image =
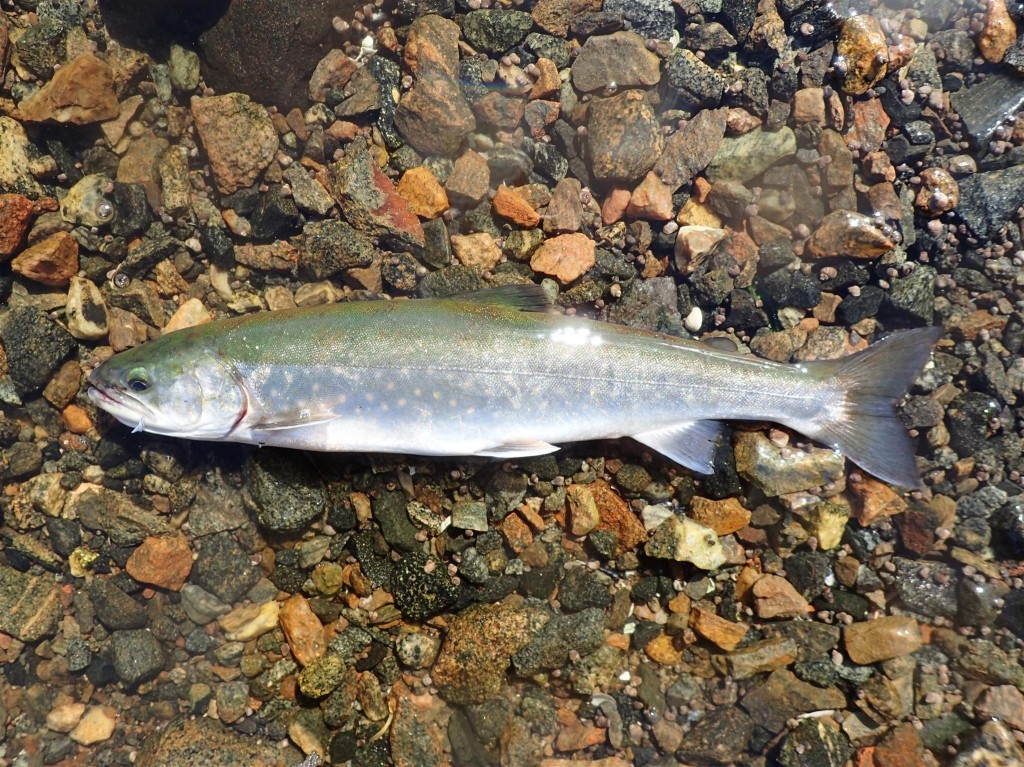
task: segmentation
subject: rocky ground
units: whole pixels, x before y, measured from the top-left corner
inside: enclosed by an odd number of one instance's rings
[[[1021,475],[1024,386],[1024,145],[1024,45],[1019,7],[1004,0],[828,3],[811,0],[514,0],[402,0],[387,9],[339,2],[3,0],[0,16],[0,514],[0,762],[13,765],[296,766],[314,752],[331,765],[690,765],[912,767],[1024,764],[1024,500]],[[531,281],[546,285],[563,311],[682,336],[719,339],[775,361],[839,358],[898,328],[941,325],[948,331],[904,405],[925,487],[904,495],[782,428],[737,426],[711,477],[697,477],[629,441],[576,445],[550,456],[512,462],[318,455],[134,436],[87,401],[83,376],[105,358],[170,330],[240,313],[357,299],[435,295]]]

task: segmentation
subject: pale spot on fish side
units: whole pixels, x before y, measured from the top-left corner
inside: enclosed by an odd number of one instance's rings
[[[549,340],[556,343],[572,346],[600,346],[603,342],[601,336],[592,332],[589,328],[583,327],[562,327],[551,332],[549,336]]]

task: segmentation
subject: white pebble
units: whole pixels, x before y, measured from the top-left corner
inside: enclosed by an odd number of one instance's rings
[[[689,313],[684,320],[684,327],[690,332],[697,332],[703,325],[704,319],[702,310],[698,307],[694,307]]]

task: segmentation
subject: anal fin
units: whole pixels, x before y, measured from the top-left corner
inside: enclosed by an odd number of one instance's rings
[[[664,428],[631,436],[636,440],[682,465],[700,474],[712,474],[714,470],[714,455],[724,433],[724,426],[720,422],[709,420],[680,422]]]
[[[556,451],[560,447],[541,441],[518,441],[496,446],[475,452],[474,455],[486,457],[501,458],[507,459],[511,458],[526,457],[546,454]]]

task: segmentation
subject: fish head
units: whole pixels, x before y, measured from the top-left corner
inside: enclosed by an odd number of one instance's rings
[[[220,439],[228,436],[244,418],[249,406],[245,388],[235,371],[217,354],[206,349],[192,350],[172,342],[173,333],[162,338],[116,355],[96,368],[89,376],[90,388],[87,393],[92,402],[135,431],[143,431],[168,436],[198,439]]]

